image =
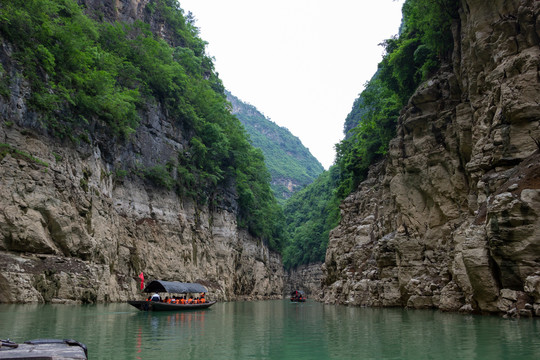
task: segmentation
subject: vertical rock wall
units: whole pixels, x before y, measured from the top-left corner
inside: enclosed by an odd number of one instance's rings
[[[161,190],[131,176],[121,179],[115,174],[112,166],[101,157],[99,147],[90,145],[83,150],[63,146],[32,132],[21,128],[15,123],[7,129],[4,121],[0,126],[0,143],[9,144],[10,150],[0,156],[0,266],[0,302],[69,301],[121,301],[136,294],[138,285],[137,275],[143,270],[147,279],[164,279],[186,281],[203,281],[219,299],[227,299],[280,297],[283,285],[281,259],[258,240],[237,227],[234,208],[202,206],[181,198],[172,191]]]
[[[142,270],[147,279],[164,279],[184,281],[203,281],[219,299],[280,297],[283,285],[281,259],[258,240],[237,227],[234,207],[199,205],[178,196],[175,192],[157,188],[132,175],[121,177],[114,171],[115,167],[104,159],[99,145],[87,144],[77,148],[56,142],[30,129],[18,126],[24,119],[4,118],[0,122],[0,143],[9,145],[1,148],[0,167],[0,302],[69,301],[120,301],[135,295],[139,284],[137,276]],[[133,142],[146,135],[167,148],[159,131],[152,134],[146,123],[139,130]],[[146,149],[133,154],[133,159],[143,162],[154,156],[161,158],[167,151],[157,152]],[[115,154],[113,163],[128,161],[128,150]]]
[[[400,116],[397,136],[391,143],[388,159],[372,168],[368,179],[341,204],[342,222],[331,234],[323,270],[325,302],[373,306],[402,306],[457,311],[504,312],[526,316],[540,313],[540,158],[538,141],[540,134],[540,2],[531,0],[496,1],[462,0],[460,20],[454,27],[455,43],[453,61],[417,90]]]

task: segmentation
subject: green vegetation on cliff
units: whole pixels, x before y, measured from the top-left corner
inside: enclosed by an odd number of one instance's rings
[[[453,47],[453,41],[451,27],[452,21],[458,17],[458,0],[406,0],[403,6],[403,19],[400,36],[386,40],[383,44],[386,51],[376,73],[356,100],[350,113],[345,121],[345,139],[336,145],[336,161],[329,174],[325,173],[319,179],[302,191],[299,197],[309,195],[308,202],[314,206],[298,206],[295,196],[285,206],[289,242],[284,251],[284,262],[288,268],[315,261],[323,261],[329,232],[337,223],[339,211],[338,205],[347,195],[354,191],[367,174],[368,167],[384,157],[388,149],[389,142],[395,135],[397,119],[402,108],[421,82],[425,80],[440,67],[441,63],[449,58]]]
[[[313,183],[292,196],[283,207],[287,225],[286,230],[288,243],[283,253],[283,263],[286,268],[292,268],[302,264],[324,261],[330,230],[338,225],[339,215],[339,205],[338,200],[334,193],[337,185],[338,175],[338,167],[332,166],[329,170],[320,175]]]
[[[389,141],[394,137],[398,115],[400,111],[421,82],[425,80],[439,68],[441,62],[448,59],[453,48],[453,41],[451,27],[452,21],[458,17],[458,2],[454,0],[406,0],[402,8],[403,18],[400,36],[388,39],[383,43],[386,52],[376,74],[366,85],[364,90],[355,101],[352,109],[345,122],[346,138],[336,145],[337,157],[336,163],[340,170],[341,178],[338,188],[338,196],[343,198],[357,187],[364,178],[370,165],[379,160],[387,153]]]
[[[324,170],[323,166],[318,161],[301,142],[297,137],[290,133],[288,129],[279,126],[267,118],[253,106],[243,102],[228,92],[226,92],[228,100],[232,103],[234,113],[244,126],[251,139],[253,146],[262,150],[266,165],[272,177],[271,185],[276,197],[281,204],[295,192],[303,188],[314,181]]]
[[[219,201],[219,191],[235,183],[239,206],[238,223],[269,243],[273,249],[281,249],[283,223],[281,210],[271,191],[268,174],[261,151],[251,145],[239,120],[230,113],[223,86],[214,69],[212,59],[205,55],[205,42],[201,40],[190,16],[186,16],[176,0],[151,0],[144,11],[167,24],[169,38],[165,41],[151,32],[148,24],[136,20],[133,24],[98,22],[88,18],[74,0],[0,0],[0,34],[2,43],[9,43],[13,50],[12,59],[30,84],[31,90],[28,105],[40,115],[39,122],[51,134],[61,138],[89,142],[105,132],[112,141],[126,141],[136,129],[146,108],[155,104],[166,109],[167,114],[181,127],[187,142],[175,161],[156,165],[148,169],[134,169],[138,175],[145,177],[158,186],[174,189],[180,194],[193,197],[199,202]],[[4,63],[0,73],[2,88],[1,95],[8,96],[10,79]]]

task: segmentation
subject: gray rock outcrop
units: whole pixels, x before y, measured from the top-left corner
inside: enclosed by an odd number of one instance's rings
[[[415,308],[436,308],[449,311],[472,311],[517,314],[539,314],[540,298],[538,291],[540,264],[540,158],[538,140],[540,136],[540,2],[530,0],[489,2],[474,0],[462,0],[460,22],[454,25],[455,44],[452,62],[417,90],[400,116],[396,138],[392,141],[387,159],[372,168],[368,177],[341,205],[342,221],[331,233],[323,271],[324,302],[371,306],[401,306]]]
[[[99,146],[88,145],[81,150],[63,146],[50,139],[17,126],[22,119],[11,119],[15,123],[7,128],[4,121],[0,125],[0,143],[9,144],[0,157],[0,258],[0,302],[53,301],[120,301],[135,295],[139,284],[137,276],[142,270],[148,280],[154,278],[187,281],[204,281],[219,299],[258,298],[277,297],[281,295],[283,273],[280,256],[269,251],[263,243],[238,228],[234,208],[201,206],[180,197],[173,191],[156,188],[135,177],[122,178],[112,170],[113,166],[101,156]],[[142,126],[135,137],[151,137],[152,126]],[[140,161],[152,156],[164,156],[151,152],[136,152]],[[156,131],[155,143],[167,147],[167,140],[158,140]],[[115,163],[128,156],[125,152],[114,158]]]

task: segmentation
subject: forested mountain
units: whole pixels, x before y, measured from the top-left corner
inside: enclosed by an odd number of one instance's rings
[[[294,193],[314,181],[324,169],[320,163],[301,142],[298,138],[287,129],[279,126],[267,118],[253,106],[245,103],[226,90],[227,98],[232,105],[232,111],[238,118],[244,126],[251,139],[253,146],[262,150],[266,165],[271,175],[271,185],[276,197],[281,204]]]
[[[116,164],[113,172],[141,176],[159,186],[171,189],[204,203],[209,202],[219,203],[223,189],[233,184],[238,195],[239,223],[256,235],[265,238],[276,250],[279,246],[276,222],[270,219],[279,213],[268,184],[269,177],[259,151],[251,146],[239,121],[229,113],[223,86],[215,72],[213,62],[205,53],[206,44],[198,35],[198,30],[174,0],[160,0],[149,3],[142,15],[148,22],[137,20],[132,23],[97,21],[87,16],[75,1],[58,1],[52,0],[30,1],[15,0],[1,3],[2,19],[0,31],[3,41],[12,47],[13,56],[11,60],[21,69],[31,88],[27,104],[37,115],[44,131],[60,139],[68,139],[76,144],[103,142],[102,137],[107,136],[107,141],[120,144],[129,143],[146,112],[153,107],[162,107],[170,118],[174,119],[184,133],[184,142],[170,158],[158,159],[153,163],[128,167],[124,164]],[[10,75],[2,70],[2,95],[9,96]],[[162,33],[158,36],[151,29],[161,23]],[[92,13],[103,11],[94,8]]]
[[[283,252],[283,263],[286,269],[295,268],[299,265],[324,261],[330,230],[337,226],[339,218],[339,200],[335,195],[335,190],[339,176],[338,167],[332,166],[329,170],[324,172],[311,184],[293,195],[286,203],[284,207],[284,212],[286,224],[286,234],[287,244]]]

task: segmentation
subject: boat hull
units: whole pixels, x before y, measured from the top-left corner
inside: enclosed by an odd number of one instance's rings
[[[62,360],[87,359],[87,346],[73,339],[33,339],[20,344],[15,343],[8,340],[1,340],[0,345],[0,359],[50,359]]]
[[[208,308],[217,302],[213,301],[200,304],[174,304],[158,302],[142,300],[128,300],[128,303],[133,306],[142,311],[175,311],[196,310]]]

